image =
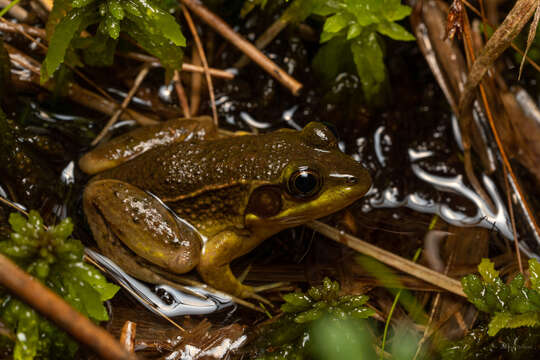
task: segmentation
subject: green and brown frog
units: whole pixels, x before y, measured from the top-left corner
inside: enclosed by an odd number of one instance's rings
[[[205,117],[187,120],[181,119],[135,130],[97,148],[83,157],[79,164],[84,171],[91,174],[100,173],[91,179],[84,192],[83,198],[84,210],[94,236],[101,250],[134,277],[151,282],[155,281],[155,268],[164,273],[184,274],[195,268],[209,285],[239,297],[257,297],[250,286],[243,285],[230,270],[230,262],[252,250],[264,240],[282,230],[299,225],[342,209],[362,197],[371,185],[370,175],[359,163],[340,151],[334,133],[322,123],[311,122],[301,131],[285,129],[266,134],[220,137],[213,128],[211,120]]]

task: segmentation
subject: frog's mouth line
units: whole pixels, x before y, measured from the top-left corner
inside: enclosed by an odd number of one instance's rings
[[[290,199],[284,200],[284,206],[286,209],[274,216],[265,218],[252,214],[246,215],[246,225],[255,225],[260,224],[268,226],[269,224],[283,229],[300,225],[312,220],[318,219],[336,212],[350,205],[361,198],[368,189],[348,186],[343,186],[340,190],[328,191],[324,192],[314,199],[303,203]]]

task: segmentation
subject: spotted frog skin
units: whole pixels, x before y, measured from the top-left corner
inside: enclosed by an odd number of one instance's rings
[[[370,175],[360,164],[339,150],[334,134],[322,123],[311,122],[301,131],[281,130],[266,134],[218,137],[208,117],[188,120],[182,119],[166,122],[156,126],[137,129],[93,150],[80,160],[80,168],[89,173],[97,173],[86,186],[83,196],[83,206],[91,229],[100,249],[133,276],[149,282],[158,281],[155,274],[184,274],[195,268],[207,284],[241,298],[256,297],[251,287],[241,284],[230,270],[230,262],[252,250],[264,240],[281,230],[299,225],[342,209],[362,197],[371,185]]]

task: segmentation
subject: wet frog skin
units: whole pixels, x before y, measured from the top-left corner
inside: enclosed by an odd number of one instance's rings
[[[193,120],[177,120],[128,134],[85,155],[80,162],[81,168],[89,173],[103,171],[91,179],[83,194],[83,205],[91,230],[101,250],[132,275],[142,280],[153,282],[159,281],[157,274],[184,274],[195,268],[208,285],[240,297],[256,297],[251,287],[241,284],[228,267],[231,261],[247,253],[267,238],[280,231],[329,214],[344,208],[364,195],[371,185],[369,174],[360,164],[340,151],[333,133],[322,123],[310,123],[302,131],[282,130],[266,134],[235,136],[218,138],[207,117]],[[152,134],[158,134],[159,141],[153,139]]]

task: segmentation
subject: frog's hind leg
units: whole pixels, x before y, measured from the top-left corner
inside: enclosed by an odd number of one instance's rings
[[[149,262],[169,271],[179,274],[187,273],[196,266],[199,260],[201,251],[201,237],[194,229],[176,219],[162,203],[149,194],[130,184],[116,180],[100,180],[91,182],[87,187],[83,195],[83,206],[94,237],[103,253],[109,257],[130,274],[141,279],[142,274],[148,272],[147,268],[135,260],[130,252],[121,245],[126,245],[131,251]]]
[[[203,140],[216,137],[217,132],[210,117],[205,116],[187,119],[173,119],[150,126],[140,127],[119,136],[101,145],[84,155],[79,161],[79,165],[82,170],[89,174],[94,174],[117,166],[140,155],[145,152],[158,146],[168,145],[176,142],[189,141],[195,139]]]

